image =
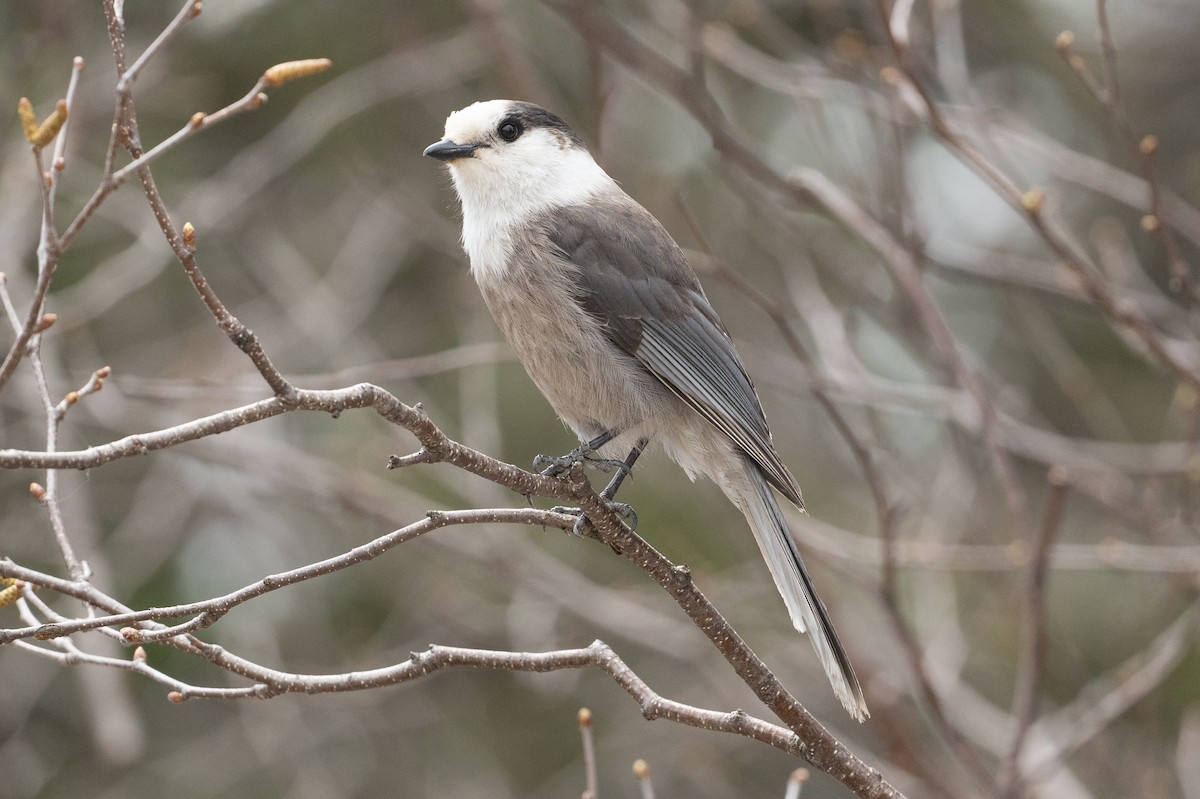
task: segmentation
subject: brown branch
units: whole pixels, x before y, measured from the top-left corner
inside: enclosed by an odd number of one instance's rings
[[[1140,137],[1135,133],[1123,104],[1117,65],[1117,51],[1108,16],[1107,0],[1096,0],[1096,10],[1105,80],[1099,82],[1092,74],[1085,60],[1072,52],[1073,35],[1068,32],[1061,33],[1056,42],[1058,51],[1100,104],[1109,114],[1117,133],[1145,183],[1150,214],[1143,219],[1143,230],[1153,235],[1163,248],[1171,275],[1170,288],[1185,297],[1193,306],[1200,305],[1200,291],[1192,275],[1191,267],[1182,255],[1172,229],[1173,225],[1166,215],[1166,206],[1155,168],[1158,145],[1157,138],[1151,135]]]
[[[468,448],[446,437],[420,408],[406,406],[389,393],[368,383],[336,391],[297,390],[294,402],[286,403],[278,397],[163,430],[131,437],[77,453],[25,453],[0,450],[0,464],[12,468],[91,468],[115,459],[139,454],[214,434],[293,410],[317,410],[337,414],[346,409],[371,407],[384,418],[413,432],[428,455],[421,460],[449,463],[507,487],[521,495],[551,497],[578,505],[591,521],[595,536],[653,578],[676,602],[727,659],[741,679],[803,742],[803,754],[811,764],[835,776],[861,796],[882,797],[900,794],[838,741],[790,694],[695,585],[687,568],[676,566],[628,528],[591,487],[583,473],[582,464],[576,464],[565,481],[526,472]],[[172,642],[188,641],[187,649],[197,648],[217,665],[261,682],[263,676],[252,665],[197,640],[183,627],[168,640]],[[84,582],[47,584],[93,603],[94,589]],[[316,571],[345,567],[364,555],[357,553],[310,567]],[[270,586],[271,578],[266,583],[242,589],[252,596]],[[31,575],[0,565],[0,574],[18,577]],[[282,579],[294,581],[308,577],[294,572]],[[193,623],[197,628],[211,622],[207,616]],[[220,602],[210,612],[222,612]],[[37,632],[24,630],[21,638]],[[116,613],[132,613],[123,607]],[[661,712],[670,717],[671,707]],[[398,530],[397,538],[409,534]]]
[[[46,472],[44,488],[36,494],[38,500],[47,510],[56,544],[73,580],[86,580],[90,575],[90,570],[84,561],[77,556],[67,534],[66,527],[58,500],[57,471],[50,467]],[[62,415],[51,397],[39,346],[40,335],[35,337],[32,351],[29,356],[38,393],[46,420],[46,451],[51,454],[57,449],[59,430]]]
[[[767,744],[794,756],[805,752],[805,744],[794,731],[754,718],[743,711],[719,712],[669,700],[651,689],[608,645],[598,640],[585,648],[536,653],[501,651],[433,645],[394,666],[337,674],[313,675],[284,672],[256,665],[212,645],[204,644],[189,635],[153,636],[153,639],[201,656],[255,682],[252,686],[219,688],[190,685],[148,665],[145,652],[139,645],[130,660],[92,655],[77,648],[62,628],[70,627],[74,633],[88,628],[64,619],[56,624],[31,625],[55,634],[34,637],[54,640],[59,652],[18,639],[12,640],[20,650],[55,660],[62,665],[92,665],[131,670],[172,688],[169,698],[176,703],[196,698],[222,699],[267,698],[288,693],[315,694],[367,690],[423,678],[447,668],[476,668],[540,673],[565,669],[595,668],[606,673],[637,702],[646,720],[664,719],[706,730],[735,734]],[[34,621],[25,601],[35,601],[31,585],[53,586],[96,607],[118,610],[122,607],[85,582],[70,583],[0,560],[0,573],[17,572],[33,578],[24,588],[25,598],[19,601],[23,620]],[[106,617],[108,622],[142,614],[118,612]],[[39,608],[51,618],[62,619],[40,601]],[[563,528],[570,529],[574,520],[568,517],[562,520]],[[463,518],[460,523],[475,523],[479,520]],[[127,643],[137,640],[126,634]],[[149,625],[158,633],[162,627]]]
[[[1045,745],[1034,762],[1026,763],[1025,785],[1033,786],[1053,775],[1079,748],[1109,726],[1111,722],[1161,684],[1184,658],[1194,650],[1195,643],[1200,637],[1200,605],[1193,603],[1150,642],[1129,658],[1083,687],[1073,702],[1033,726],[1031,734],[1044,736]]]
[[[107,182],[117,186],[131,173],[137,174],[150,207],[170,247],[183,266],[185,273],[221,329],[249,358],[277,397],[290,401],[295,389],[273,365],[253,332],[231,314],[204,277],[195,256],[194,236],[181,236],[174,226],[148,165],[149,161],[203,129],[244,111],[260,107],[266,98],[264,89],[281,84],[269,69],[242,99],[211,115],[197,114],[178,132],[147,152],[143,149],[130,88],[137,73],[130,75],[159,47],[163,46],[175,34],[170,26],[128,71],[124,69],[124,45],[123,26],[111,24],[117,13],[111,0],[104,5],[110,17],[110,34],[118,75],[118,93],[122,119],[122,142],[135,160],[112,174]],[[171,24],[176,28],[199,13],[199,1],[189,0]]]
[[[578,711],[577,718],[581,736],[581,741],[584,763],[585,789],[582,795],[582,799],[598,799],[598,784],[594,738],[592,731],[592,712],[587,708],[582,708]]]
[[[1012,710],[1016,725],[1009,753],[1002,765],[997,782],[1002,797],[1015,797],[1021,794],[1022,771],[1021,764],[1028,732],[1036,716],[1039,687],[1047,644],[1045,609],[1045,587],[1054,540],[1061,526],[1069,485],[1067,471],[1060,466],[1052,466],[1047,475],[1049,493],[1042,523],[1030,560],[1027,583],[1024,590],[1024,608],[1021,630],[1021,650],[1013,695]]]
[[[106,627],[120,627],[125,643],[138,644],[160,642],[210,626],[238,606],[277,590],[332,573],[375,559],[397,546],[433,530],[456,525],[492,523],[536,525],[570,531],[576,521],[575,517],[532,508],[515,509],[486,509],[459,511],[430,511],[425,518],[333,557],[284,572],[270,575],[232,592],[193,603],[146,609],[4,630],[0,632],[0,644],[30,638],[49,640]],[[0,560],[0,574],[85,599],[90,592],[81,593],[71,586],[83,580],[64,581]],[[192,615],[190,621],[172,627],[142,623]]]
[[[929,337],[939,364],[969,393],[979,408],[983,441],[1001,476],[1009,509],[1023,530],[1033,529],[1026,510],[1024,495],[1010,459],[999,445],[995,424],[995,407],[986,389],[963,360],[946,321],[924,285],[920,270],[912,254],[881,225],[831,182],[814,170],[800,170],[784,177],[738,139],[729,128],[711,95],[693,80],[693,76],[638,41],[590,3],[573,0],[546,0],[548,5],[567,19],[585,39],[602,44],[606,51],[623,64],[648,78],[682,105],[707,132],[716,151],[731,164],[764,186],[785,195],[803,206],[817,205],[859,235],[880,257],[915,310],[925,332]]]
[[[992,186],[997,195],[1022,216],[1047,246],[1076,276],[1090,301],[1117,328],[1131,332],[1161,366],[1194,389],[1200,391],[1200,373],[1195,365],[1181,358],[1168,347],[1162,337],[1142,312],[1131,303],[1117,296],[1085,254],[1064,233],[1046,207],[1044,195],[1038,189],[1021,189],[1011,178],[964,141],[946,121],[939,106],[921,80],[911,69],[909,52],[889,34],[889,41],[904,79],[904,86],[920,101],[920,107],[932,133],[965,164]],[[876,0],[879,12],[889,33],[887,0]]]
[[[42,155],[43,146],[32,143],[31,148],[42,204],[41,228],[37,252],[38,277],[24,322],[0,365],[0,391],[4,388],[19,363],[30,351],[32,342],[40,331],[45,308],[45,302],[64,247],[57,233],[54,217],[54,204],[57,175],[61,171],[62,149],[70,119],[69,112],[83,65],[82,59],[74,59],[64,108],[68,111],[67,119],[58,133],[51,170],[45,171]]]

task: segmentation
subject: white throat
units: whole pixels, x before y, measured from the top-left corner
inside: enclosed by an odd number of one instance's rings
[[[462,206],[463,222],[462,242],[470,260],[472,273],[478,281],[493,280],[504,272],[512,251],[512,233],[552,209],[582,204],[599,193],[621,189],[583,148],[563,147],[556,139],[531,132],[523,146],[501,153],[484,149],[475,157],[450,163],[450,172]]]

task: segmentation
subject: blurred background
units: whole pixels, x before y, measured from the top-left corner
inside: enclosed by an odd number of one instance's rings
[[[240,98],[274,62],[328,56],[333,70],[272,91],[267,105],[206,131],[155,162],[154,175],[174,220],[196,225],[201,265],[216,291],[296,385],[327,389],[369,380],[424,408],[450,437],[519,466],[575,445],[502,343],[467,271],[454,195],[441,166],[420,156],[452,110],[494,96],[534,100],[565,117],[611,174],[664,223],[687,251],[755,378],[783,457],[803,487],[811,516],[791,520],[864,686],[873,718],[857,726],[837,706],[808,644],[795,635],[742,519],[711,484],[692,484],[661,455],[643,459],[621,497],[638,508],[641,533],[695,580],[778,676],[840,739],[910,796],[1200,797],[1200,655],[1197,650],[1200,315],[1189,291],[1200,242],[1200,8],[1189,0],[1108,3],[1121,103],[1109,110],[1054,45],[1061,30],[1097,85],[1107,82],[1095,5],[1087,0],[898,2],[899,62],[875,4],[861,0],[608,0],[604,3],[211,1],[143,73],[133,92],[147,145]],[[0,797],[564,797],[584,789],[576,710],[593,710],[602,796],[638,796],[629,764],[647,759],[660,797],[782,796],[795,759],[751,741],[642,718],[635,704],[603,674],[451,671],[396,687],[342,695],[168,704],[163,686],[114,669],[64,666],[10,646],[0,650]],[[386,456],[416,450],[413,438],[369,412],[292,415],[60,479],[65,528],[103,591],[138,609],[204,599],[357,546],[438,508],[518,507],[525,499],[442,464],[385,472]],[[291,672],[330,673],[392,665],[430,644],[535,651],[606,641],[661,695],[711,709],[767,713],[666,595],[606,547],[549,530],[458,526],[421,537],[372,562],[265,596],[231,613],[201,637],[261,664]],[[59,448],[80,449],[268,398],[270,391],[197,300],[134,181],[109,198],[63,258],[47,305],[59,318],[42,343],[54,398],[109,364],[114,377],[68,413]],[[73,56],[85,58],[56,209],[63,228],[98,185],[114,108],[114,68],[100,4],[16,2],[0,5],[0,268],[22,316],[33,291],[41,197],[13,108],[26,95],[43,116],[64,93]],[[0,556],[65,577],[44,508],[28,496],[37,471],[0,473]],[[44,449],[46,422],[31,372],[23,365],[0,395],[3,448]],[[124,5],[130,54],[142,52],[181,5],[133,0]],[[199,686],[244,684],[168,647],[148,647],[151,665]],[[1040,616],[1028,615],[1033,566],[1048,562]],[[848,796],[832,778],[815,773],[803,796]],[[93,635],[81,647],[123,658],[128,653]],[[1145,133],[1158,137],[1152,159],[1135,152]],[[1043,633],[1044,657],[1031,656],[1029,629]],[[42,593],[64,614],[77,604]]]

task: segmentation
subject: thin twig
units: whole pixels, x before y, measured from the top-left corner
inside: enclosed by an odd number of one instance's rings
[[[48,468],[45,477],[44,491],[40,492],[39,500],[47,510],[55,540],[72,580],[81,581],[89,578],[89,568],[76,554],[68,536],[58,500],[58,476],[56,468]],[[35,345],[29,357],[46,421],[46,453],[54,453],[57,448],[60,418],[51,396],[39,347]]]
[[[1132,333],[1161,366],[1195,390],[1200,391],[1200,372],[1195,365],[1180,357],[1165,344],[1163,338],[1141,311],[1130,302],[1118,297],[1086,255],[1061,229],[1047,208],[1040,190],[1020,188],[1011,178],[964,141],[946,121],[939,106],[925,86],[908,68],[909,55],[900,43],[889,37],[897,61],[906,72],[904,86],[913,90],[931,130],[950,151],[991,185],[999,197],[1022,216],[1048,247],[1076,276],[1089,299],[1114,326]],[[886,23],[889,14],[886,0],[876,0],[880,15]]]
[[[446,462],[499,483],[524,496],[537,495],[568,501],[582,508],[599,540],[632,562],[664,588],[725,657],[745,684],[804,742],[798,749],[811,764],[837,777],[863,797],[899,796],[898,792],[834,737],[791,695],[691,580],[690,572],[673,564],[627,527],[591,487],[577,463],[566,482],[517,469],[448,439],[419,408],[410,408],[379,387],[364,384],[339,391],[297,391],[294,401],[286,403],[278,397],[162,431],[135,436],[79,453],[41,453],[30,457],[0,451],[0,461],[14,465],[48,461],[54,468],[78,468],[161,448],[290,411],[304,409],[339,413],[346,409],[372,407],[384,418],[411,431],[435,461]],[[257,680],[253,665],[203,644],[185,631],[181,638],[203,651],[206,658],[221,657],[216,664]],[[46,585],[77,596],[94,596],[87,583],[63,582]],[[669,703],[642,709],[655,717],[673,717],[678,709]],[[21,577],[22,572],[0,564],[0,575]],[[179,634],[167,640],[184,647]],[[736,728],[740,723],[734,718],[729,723]]]
[[[1096,0],[1096,13],[1100,39],[1104,79],[1102,83],[1094,78],[1085,60],[1071,50],[1072,37],[1066,33],[1059,35],[1058,50],[1099,103],[1106,109],[1121,140],[1144,180],[1149,207],[1149,215],[1143,219],[1143,230],[1155,236],[1164,250],[1171,277],[1169,284],[1171,289],[1185,297],[1193,306],[1200,305],[1200,288],[1196,284],[1190,264],[1184,259],[1174,235],[1172,221],[1167,217],[1162,188],[1157,178],[1155,167],[1158,146],[1157,138],[1152,136],[1138,137],[1124,107],[1117,65],[1117,51],[1107,11],[1107,0]]]
[[[399,545],[431,531],[449,526],[488,523],[536,525],[570,531],[576,521],[575,517],[532,508],[428,512],[425,518],[354,548],[340,555],[280,573],[270,575],[234,591],[198,602],[52,623],[0,631],[0,644],[27,638],[48,640],[106,627],[129,628],[122,633],[127,643],[161,642],[208,627],[240,605],[278,590],[375,559]],[[74,595],[71,584],[48,580],[47,576],[0,560],[0,574],[7,576],[24,575],[30,583]],[[155,621],[192,615],[191,621],[169,627],[161,625],[142,626],[143,622]]]
[[[1034,725],[1030,734],[1048,743],[1025,765],[1025,784],[1031,788],[1049,777],[1081,747],[1109,726],[1111,722],[1161,684],[1193,649],[1200,634],[1200,605],[1192,604],[1150,642],[1128,659],[1085,686],[1072,703]]]
[[[1022,642],[1013,695],[1012,711],[1016,724],[1009,754],[1002,764],[997,780],[1002,797],[1020,796],[1022,778],[1021,763],[1028,732],[1036,716],[1039,683],[1041,678],[1047,643],[1045,611],[1045,585],[1054,540],[1061,526],[1069,485],[1066,470],[1059,466],[1052,466],[1047,477],[1049,491],[1042,523],[1030,560],[1027,582],[1025,588],[1021,632]]]
[[[598,788],[598,777],[594,739],[592,727],[593,720],[591,711],[587,708],[580,708],[577,717],[581,738],[581,745],[584,763],[585,788],[582,794],[582,799],[599,799]]]
[[[202,0],[185,0],[177,15],[169,22],[154,40],[126,70],[123,57],[118,65],[119,74],[116,90],[119,96],[130,96],[133,85],[143,68],[176,37],[186,23],[198,17],[202,9]],[[111,10],[110,23],[119,23],[123,33],[123,20],[117,19],[115,6]]]

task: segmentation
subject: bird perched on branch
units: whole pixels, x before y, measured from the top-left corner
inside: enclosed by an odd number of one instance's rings
[[[633,199],[596,163],[577,134],[559,117],[531,103],[492,99],[450,114],[443,138],[423,153],[446,163],[462,206],[464,248],[486,304],[533,381],[583,443],[564,462],[596,453],[629,453],[603,495],[608,501],[646,445],[657,441],[691,478],[703,474],[715,482],[746,517],[796,629],[808,633],[838,699],[853,717],[861,721],[868,715],[860,684],[802,561],[774,493],[775,489],[802,510],[801,490],[777,454],[759,400],[735,347],[677,244],[654,217]]]

